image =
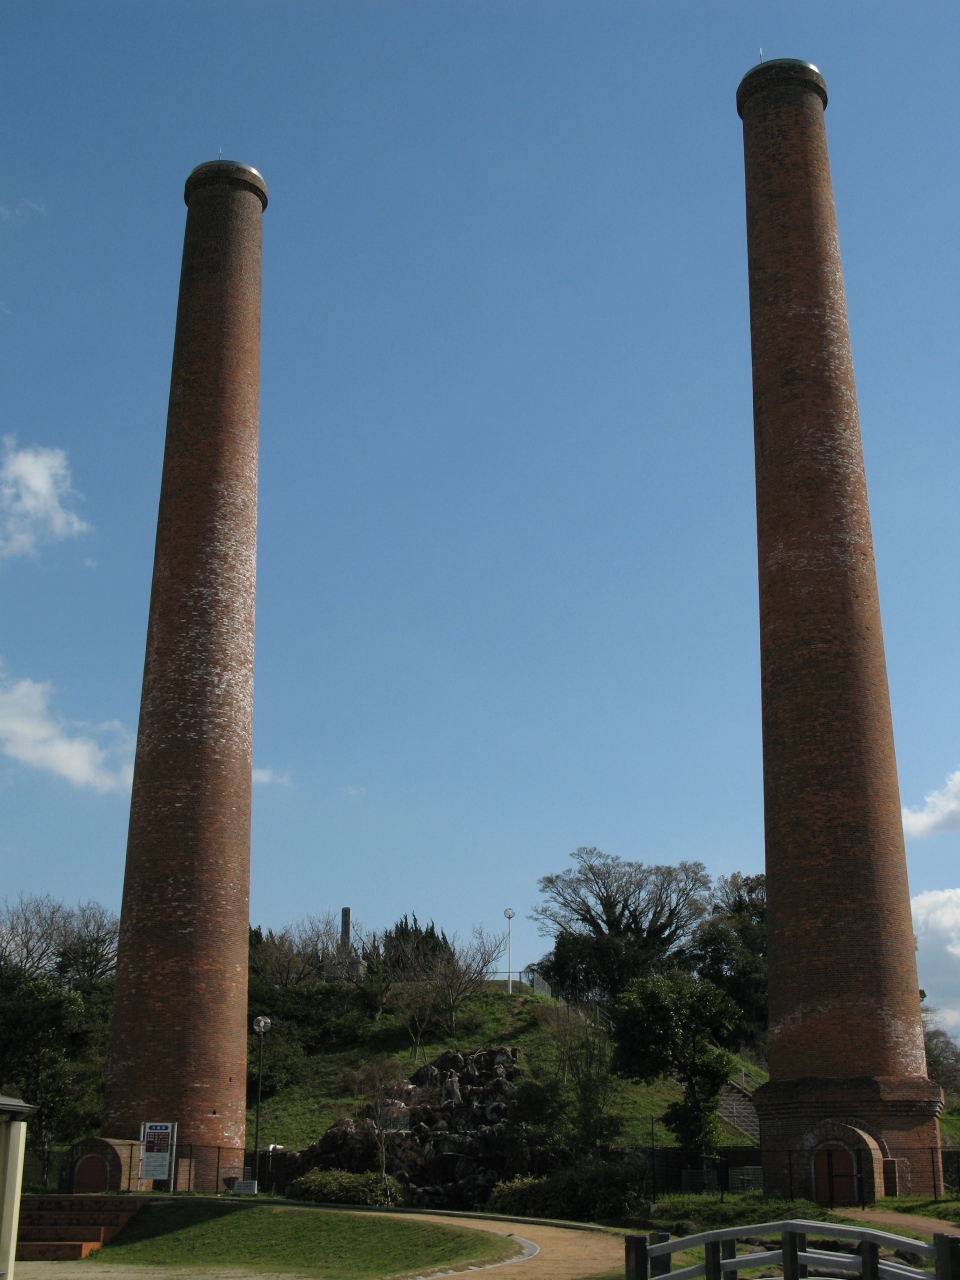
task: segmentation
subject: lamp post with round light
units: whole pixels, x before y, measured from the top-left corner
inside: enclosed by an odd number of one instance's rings
[[[256,1109],[253,1178],[257,1184],[259,1180],[259,1142],[260,1120],[262,1085],[262,1068],[264,1035],[271,1027],[271,1020],[264,1016],[257,1016],[253,1021],[253,1029],[259,1038],[257,1085],[257,1100]]]
[[[508,989],[507,994],[512,996],[512,920],[516,914],[514,908],[506,908],[504,914],[508,923],[507,949],[508,951]]]

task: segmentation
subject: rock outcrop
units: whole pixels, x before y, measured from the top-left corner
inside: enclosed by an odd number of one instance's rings
[[[383,1107],[380,1120],[387,1133],[388,1171],[407,1185],[410,1204],[427,1208],[470,1209],[483,1204],[496,1181],[529,1171],[530,1151],[523,1126],[507,1120],[508,1104],[516,1092],[519,1073],[519,1049],[499,1047],[468,1053],[448,1051],[401,1082],[395,1097]],[[362,1172],[378,1168],[377,1127],[370,1116],[336,1122],[317,1142],[295,1157],[298,1174],[314,1167]]]

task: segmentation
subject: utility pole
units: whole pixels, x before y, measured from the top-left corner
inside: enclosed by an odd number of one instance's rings
[[[512,996],[512,920],[516,914],[514,908],[507,908],[504,912],[508,925],[508,937],[507,941],[508,959],[508,989],[507,994]]]

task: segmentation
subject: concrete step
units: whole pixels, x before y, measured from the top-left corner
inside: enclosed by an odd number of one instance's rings
[[[739,1084],[729,1080],[722,1090],[718,1106],[719,1113],[722,1118],[739,1129],[754,1142],[760,1143],[760,1123],[749,1092]]]
[[[44,1195],[22,1197],[16,1258],[22,1261],[62,1261],[82,1259],[98,1249],[117,1234],[149,1201],[148,1197]]]
[[[100,1244],[93,1242],[18,1242],[16,1252],[16,1261],[65,1261],[82,1259],[100,1248]]]
[[[86,1196],[45,1194],[47,1195],[24,1195],[21,1199],[21,1208],[31,1211],[49,1211],[83,1213],[90,1212],[134,1212],[149,1201],[149,1197],[126,1195],[90,1195]]]

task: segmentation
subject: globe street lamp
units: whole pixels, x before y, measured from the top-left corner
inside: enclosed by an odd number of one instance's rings
[[[262,1065],[264,1036],[271,1026],[271,1020],[264,1016],[257,1016],[253,1021],[253,1029],[259,1038],[258,1066],[257,1079],[257,1096],[255,1130],[254,1166],[253,1171],[254,1182],[259,1183],[259,1141],[262,1083]]]
[[[512,995],[512,920],[516,914],[514,909],[508,908],[503,911],[508,923],[508,937],[507,941],[508,957],[508,995]]]

